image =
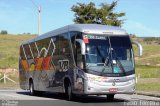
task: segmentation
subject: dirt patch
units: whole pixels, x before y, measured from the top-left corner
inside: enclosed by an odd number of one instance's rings
[[[14,74],[18,73],[18,70],[16,69],[10,68],[6,68],[4,69],[0,69],[0,73],[3,74],[3,73],[8,74]]]

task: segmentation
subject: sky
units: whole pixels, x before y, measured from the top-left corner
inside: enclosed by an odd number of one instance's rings
[[[71,10],[71,7],[77,3],[77,2],[84,3],[94,2],[98,8],[101,3],[107,3],[109,4],[113,2],[113,0],[4,0],[0,0],[0,31],[2,30],[6,30],[11,34],[16,34],[31,33],[33,34],[38,33],[38,11],[37,7],[33,4],[33,1],[38,6],[40,5],[42,9],[41,14],[41,34],[45,33],[50,31],[70,24],[74,24],[73,20],[74,18],[74,14]],[[124,23],[121,27],[126,30],[129,34],[135,34],[140,37],[160,37],[160,21],[159,23],[160,17],[160,0],[118,0],[118,2],[117,6],[114,11],[115,12],[124,12],[127,14],[121,19],[125,19]]]

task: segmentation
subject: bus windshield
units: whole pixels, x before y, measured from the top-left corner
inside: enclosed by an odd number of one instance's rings
[[[113,74],[124,75],[128,73],[133,73],[134,71],[134,64],[132,47],[131,42],[129,36],[109,36],[91,35],[87,35],[88,42],[87,40],[86,45],[86,53],[85,58],[86,64],[86,68],[88,72],[94,72],[98,73],[102,75],[104,74],[108,74],[112,75]]]

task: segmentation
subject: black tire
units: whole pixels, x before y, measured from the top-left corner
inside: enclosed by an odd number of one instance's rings
[[[107,97],[107,101],[113,101],[114,99],[114,94],[108,94]]]
[[[73,100],[73,96],[71,84],[69,82],[66,87],[64,88],[66,88],[65,91],[67,98],[68,102],[69,101]]]
[[[37,95],[37,91],[34,90],[34,86],[33,81],[30,81],[29,87],[30,95],[34,96]]]

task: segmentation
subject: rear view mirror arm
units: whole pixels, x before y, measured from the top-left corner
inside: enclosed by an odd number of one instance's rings
[[[143,48],[141,44],[136,41],[132,41],[132,44],[135,44],[139,49],[139,56],[142,56],[143,54]]]

